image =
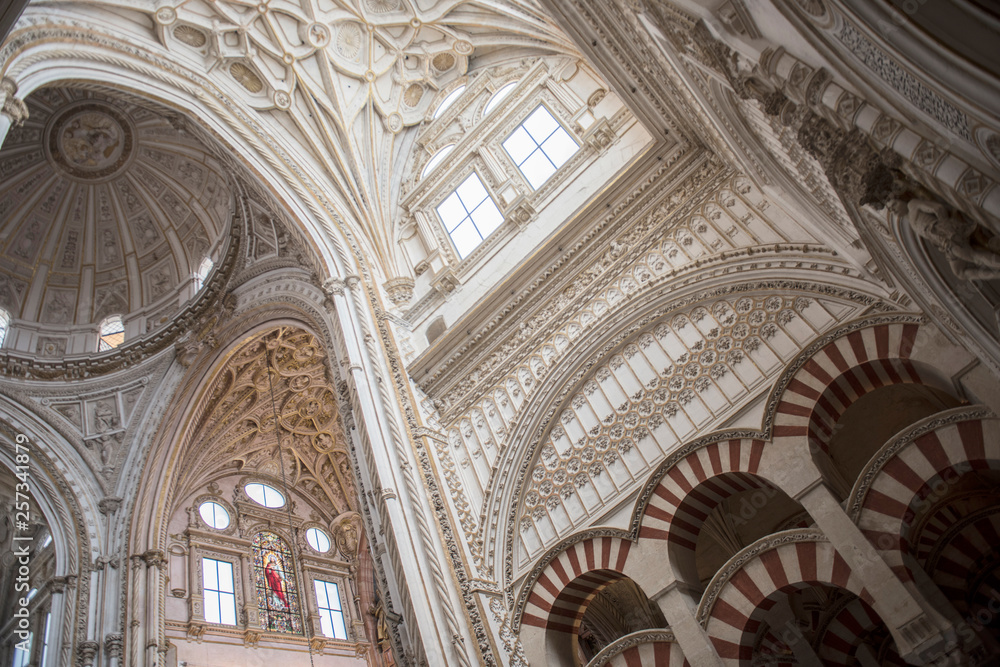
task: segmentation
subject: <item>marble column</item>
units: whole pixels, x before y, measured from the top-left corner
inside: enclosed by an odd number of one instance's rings
[[[658,605],[668,624],[688,663],[702,667],[722,666],[722,662],[707,632],[696,620],[696,606],[690,594],[684,591],[680,582],[675,581],[651,597],[652,601]]]

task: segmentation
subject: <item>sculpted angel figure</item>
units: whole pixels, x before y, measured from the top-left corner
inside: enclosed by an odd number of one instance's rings
[[[907,201],[897,198],[890,202],[889,206],[894,213],[905,219],[916,234],[935,245],[946,257],[954,274],[963,280],[988,280],[1000,278],[1000,237],[987,237],[974,222],[965,219],[942,203],[932,200],[915,197]]]

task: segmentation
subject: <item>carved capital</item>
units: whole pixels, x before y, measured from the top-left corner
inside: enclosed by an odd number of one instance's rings
[[[16,82],[6,76],[0,82],[0,113],[2,113],[10,118],[14,126],[19,126],[27,119],[29,114],[26,104],[20,99],[16,97],[17,87]]]
[[[143,553],[141,557],[144,563],[149,567],[156,567],[162,570],[165,570],[167,564],[164,552],[159,550],[150,550]]]
[[[585,138],[587,144],[594,148],[599,153],[605,153],[616,140],[617,136],[614,130],[605,118],[603,119],[588,132]]]
[[[206,627],[204,624],[195,622],[189,622],[187,629],[187,638],[190,640],[194,640],[200,643],[205,635]]]
[[[526,226],[535,218],[536,212],[533,207],[526,203],[522,203],[514,208],[513,209],[508,216],[508,220],[512,221],[518,228],[522,228]]]
[[[415,284],[413,279],[406,277],[398,277],[386,281],[383,285],[389,299],[395,306],[404,306],[408,304],[412,298]]]
[[[197,356],[206,345],[195,338],[189,336],[177,341],[175,345],[176,359],[183,367],[187,368],[193,363]]]
[[[123,635],[120,633],[110,633],[105,636],[104,643],[105,652],[109,658],[116,658],[121,656],[123,643]]]
[[[335,296],[344,296],[346,284],[345,281],[338,278],[329,278],[323,282],[322,289],[325,295],[331,299]]]
[[[80,667],[92,667],[96,654],[100,647],[99,643],[95,641],[83,641],[78,644],[78,656]]]
[[[75,575],[67,575],[54,577],[48,582],[52,595],[65,593],[67,587],[71,588],[75,585],[76,577]]]

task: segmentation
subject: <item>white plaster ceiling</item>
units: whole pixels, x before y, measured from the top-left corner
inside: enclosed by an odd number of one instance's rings
[[[12,129],[0,151],[0,304],[16,319],[48,325],[80,326],[97,323],[108,314],[143,315],[146,331],[164,324],[194,293],[191,277],[228,228],[233,199],[222,167],[196,139],[172,126],[163,110],[119,93],[69,88],[42,88],[27,98],[30,116],[22,126]]]

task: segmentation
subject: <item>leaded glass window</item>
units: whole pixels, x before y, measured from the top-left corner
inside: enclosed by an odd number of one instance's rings
[[[254,582],[260,618],[261,628],[270,631],[301,634],[302,630],[299,598],[293,566],[292,554],[285,541],[275,534],[268,532],[262,532],[255,535],[253,542]]]

